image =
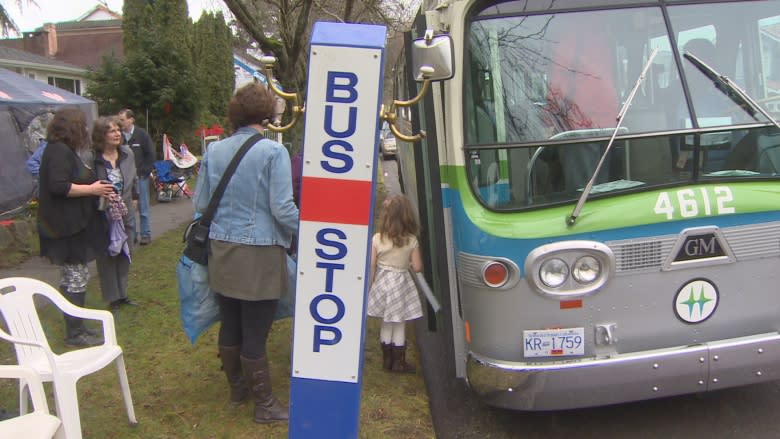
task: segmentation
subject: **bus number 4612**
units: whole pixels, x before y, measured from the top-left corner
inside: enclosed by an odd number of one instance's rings
[[[671,193],[666,191],[659,193],[654,209],[655,214],[665,215],[668,220],[675,219],[676,214],[681,218],[690,218],[700,216],[731,214],[735,213],[735,208],[730,205],[734,200],[731,188],[724,186],[716,186],[714,187],[701,187],[697,189],[682,189]]]

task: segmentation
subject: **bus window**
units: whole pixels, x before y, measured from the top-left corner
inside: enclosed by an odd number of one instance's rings
[[[670,47],[660,10],[655,8],[632,9],[516,17],[483,15],[470,26],[464,96],[465,145],[516,144],[514,148],[479,149],[469,153],[470,180],[475,192],[486,206],[498,209],[519,208],[574,199],[590,179],[617,123],[616,117],[622,103],[634,85],[652,49],[651,42]],[[682,123],[668,117],[673,108],[685,107],[678,74],[673,75],[674,65],[657,64],[652,70],[653,78],[645,84],[636,99],[636,107],[626,117],[619,134],[626,135],[683,127]],[[597,184],[611,183],[610,188],[634,187],[646,183],[625,181],[632,164],[646,169],[648,163],[657,163],[663,170],[637,170],[634,175],[644,175],[654,182],[667,183],[671,165],[669,140],[627,142],[619,139],[596,180]],[[671,60],[671,50],[664,59]]]
[[[762,74],[764,86],[764,91],[761,96],[766,108],[771,112],[776,115],[780,114],[780,15],[776,15],[758,20],[759,44],[761,53],[762,67]]]
[[[468,53],[465,87],[465,136],[469,144],[528,142],[546,140],[556,134],[573,130],[615,127],[618,109],[632,87],[652,48],[649,43],[650,35],[655,35],[658,44],[665,40],[666,31],[659,9],[653,8],[634,9],[516,17],[485,17],[473,22],[469,30]],[[667,103],[658,96],[650,97],[651,92],[658,84],[649,84],[642,92],[646,110],[665,115],[683,103],[680,91],[671,81],[679,82],[679,76],[671,73],[675,68],[671,65],[663,67],[663,80],[666,89],[678,91],[669,94]],[[628,115],[624,125],[632,132],[681,128],[672,121],[651,127]],[[637,38],[636,26],[641,25],[646,28],[646,39]],[[582,23],[589,23],[590,29],[582,28]]]
[[[773,55],[780,50],[773,33],[780,35],[780,18],[770,5],[754,4],[749,17],[740,13],[740,4],[714,3],[709,14],[702,14],[700,5],[669,5],[670,29],[657,6],[521,16],[511,16],[491,8],[475,11],[468,28],[464,70],[464,146],[469,164],[467,168],[474,193],[486,207],[499,210],[528,208],[575,201],[593,176],[595,196],[706,178],[735,177],[730,168],[740,162],[743,177],[771,169],[774,147],[774,137],[749,134],[748,124],[765,124],[767,119],[744,105],[688,59],[675,56],[689,53],[734,82],[773,111],[780,110],[780,82]],[[595,178],[595,169],[617,124],[617,115],[654,49],[659,49],[622,122],[612,150]]]
[[[755,4],[751,15],[739,13],[740,4],[721,4],[709,14],[700,14],[697,9],[684,6],[669,8],[670,19],[680,52],[693,54],[721,75],[726,76],[772,113],[778,114],[769,86],[777,38],[765,37],[780,20],[769,5]],[[696,167],[704,178],[740,175],[749,177],[751,173],[773,173],[772,158],[776,143],[773,136],[762,131],[727,130],[684,136],[679,153],[673,151],[676,167],[683,172]],[[692,105],[678,109],[676,115],[687,127],[707,128],[762,122],[766,119],[721,86],[717,86],[697,66],[683,58],[682,65]],[[698,163],[688,163],[697,145],[701,147]],[[745,19],[734,22],[734,16],[741,16]],[[755,49],[755,35],[758,40],[758,54]],[[766,10],[766,16],[761,13],[762,9]]]

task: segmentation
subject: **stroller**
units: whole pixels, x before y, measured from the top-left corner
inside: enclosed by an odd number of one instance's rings
[[[152,175],[157,195],[158,202],[169,202],[173,199],[182,195],[191,198],[192,194],[187,185],[187,180],[193,175],[197,174],[197,169],[198,159],[190,153],[184,144],[180,145],[180,151],[178,152],[173,149],[168,139],[167,135],[163,135],[163,142],[164,160],[154,162],[154,168]]]

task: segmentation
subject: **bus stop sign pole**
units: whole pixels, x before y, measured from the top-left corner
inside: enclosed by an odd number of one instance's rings
[[[372,226],[380,106],[382,102],[384,54],[386,41],[385,26],[319,22],[313,28],[310,50],[304,140],[295,313],[293,335],[289,438],[358,438],[365,320],[365,312]]]

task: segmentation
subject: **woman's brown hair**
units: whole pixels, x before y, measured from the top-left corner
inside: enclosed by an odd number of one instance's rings
[[[73,150],[79,150],[88,147],[88,134],[86,124],[86,115],[80,109],[73,107],[66,107],[55,112],[52,121],[48,124],[46,139],[48,143],[54,143],[59,142],[63,143]]]
[[[93,149],[97,152],[103,152],[105,148],[105,139],[106,133],[110,130],[113,125],[121,130],[117,116],[104,116],[99,118],[94,122],[91,136]]]
[[[250,83],[238,89],[229,102],[228,107],[228,118],[234,130],[252,124],[263,124],[271,121],[275,113],[275,99],[273,94],[264,86],[258,83]]]
[[[400,247],[406,244],[410,236],[417,236],[419,228],[416,214],[411,203],[405,196],[396,194],[389,197],[384,201],[382,212],[380,216],[378,230],[381,235],[383,240],[388,239],[392,241],[394,246]]]

